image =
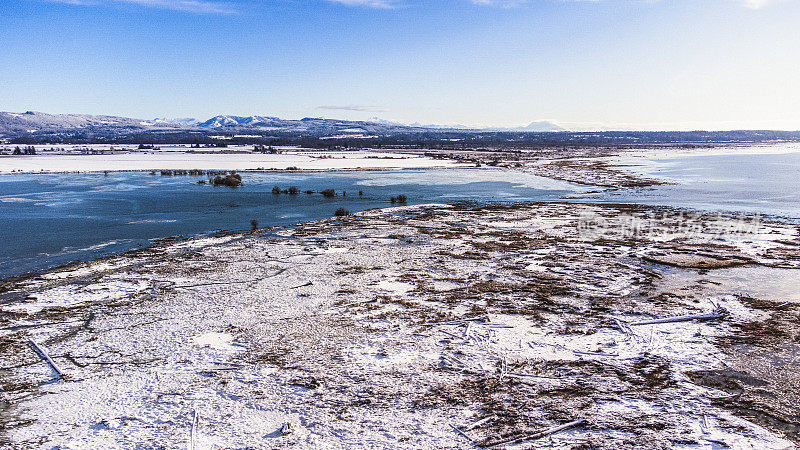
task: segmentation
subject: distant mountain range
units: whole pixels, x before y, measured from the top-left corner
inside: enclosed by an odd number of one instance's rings
[[[327,132],[332,130],[365,127],[363,131],[378,128],[410,128],[396,124],[338,120],[315,118],[306,118],[298,120],[288,120],[275,117],[218,115],[202,122],[193,118],[183,118],[173,119],[159,118],[152,120],[129,118],[125,117],[71,114],[52,114],[30,111],[22,113],[0,112],[0,133],[13,133],[26,132],[33,133],[57,130],[115,128],[138,128],[143,130],[164,129],[248,129],[257,128],[303,130],[312,131],[317,128],[322,128]]]
[[[306,118],[298,120],[291,120],[268,116],[247,116],[219,115],[203,121],[193,118],[158,118],[151,120],[112,116],[69,114],[49,114],[40,112],[29,111],[22,113],[0,112],[0,134],[9,133],[32,133],[59,130],[99,128],[139,128],[143,130],[184,128],[203,129],[222,129],[253,128],[274,130],[283,129],[310,131],[317,130],[327,132],[339,130],[352,133],[381,131],[387,129],[416,129],[478,131],[524,131],[539,132],[563,131],[563,128],[551,122],[543,121],[533,122],[527,126],[514,128],[474,128],[458,125],[451,126],[414,124],[408,125],[376,118],[366,121],[354,121],[314,118]]]
[[[771,131],[667,132],[614,131],[592,132],[567,131],[553,122],[535,121],[524,127],[512,128],[486,128],[478,129],[461,126],[444,126],[415,124],[407,125],[374,118],[367,121],[356,121],[316,118],[293,120],[267,116],[245,116],[219,115],[203,121],[192,118],[164,119],[138,119],[114,116],[70,114],[52,114],[29,111],[24,113],[0,112],[0,144],[65,143],[256,143],[274,145],[305,145],[317,147],[392,146],[454,148],[490,146],[513,147],[529,147],[533,145],[586,145],[615,144],[636,145],[658,143],[701,143],[758,142],[781,140],[800,141],[800,132]]]
[[[71,114],[51,114],[29,111],[24,113],[0,112],[0,139],[7,141],[64,142],[121,142],[134,140],[162,142],[180,140],[186,142],[206,140],[215,135],[231,138],[241,135],[269,138],[341,138],[346,137],[361,138],[419,131],[418,128],[386,123],[315,118],[306,118],[298,120],[289,120],[265,116],[243,116],[219,115],[202,122],[193,118],[166,119],[162,118],[151,120],[111,116],[102,116]]]

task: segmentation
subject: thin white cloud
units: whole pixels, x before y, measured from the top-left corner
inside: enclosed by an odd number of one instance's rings
[[[375,106],[363,105],[344,105],[340,106],[334,105],[325,105],[321,106],[318,106],[317,109],[332,110],[358,111],[361,112],[386,112],[386,110],[380,107]]]
[[[141,6],[204,14],[234,14],[238,12],[234,5],[230,3],[208,0],[48,0],[53,2],[77,5],[95,5],[121,3],[135,4]]]

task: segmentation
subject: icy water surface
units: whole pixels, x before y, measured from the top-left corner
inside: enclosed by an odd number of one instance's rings
[[[800,220],[800,147],[796,152],[765,154],[723,154],[696,156],[665,157],[631,162],[640,164],[634,170],[648,177],[655,177],[675,184],[617,191],[594,196],[598,200],[606,202],[637,203],[672,206],[711,211],[735,212],[770,215]]]
[[[166,177],[139,173],[10,175],[0,177],[0,279],[38,270],[73,261],[91,259],[148,245],[155,239],[176,236],[192,236],[221,230],[240,231],[250,229],[250,220],[257,220],[261,227],[288,225],[330,217],[340,207],[352,212],[390,206],[390,197],[405,193],[409,204],[469,202],[479,203],[570,200],[674,206],[709,211],[757,213],[800,221],[800,152],[727,154],[666,156],[636,159],[636,170],[649,177],[658,177],[676,184],[633,189],[613,190],[587,195],[585,187],[517,172],[492,169],[455,169],[304,173],[244,173],[244,186],[235,189],[196,184],[202,177]],[[284,189],[296,185],[302,192],[297,195],[272,195],[271,190],[276,185]],[[330,188],[340,194],[333,198],[301,193],[306,190],[318,191]]]
[[[249,229],[251,220],[257,220],[260,227],[287,225],[330,217],[339,207],[354,212],[374,208],[391,206],[390,198],[402,193],[408,197],[408,205],[425,203],[553,201],[579,190],[578,186],[514,172],[512,184],[509,172],[498,170],[450,169],[434,170],[304,173],[243,173],[244,185],[238,188],[216,187],[196,184],[203,176],[159,176],[146,173],[4,175],[0,180],[0,279],[39,270],[77,260],[87,260],[149,244],[154,239],[176,236],[190,236],[222,230],[240,231]],[[274,195],[270,192],[275,185],[285,189],[296,185],[302,193],[296,195]],[[302,191],[334,188],[338,195],[334,198],[325,198],[317,193],[309,195]]]

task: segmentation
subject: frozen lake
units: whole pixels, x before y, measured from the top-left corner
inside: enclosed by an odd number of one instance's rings
[[[768,215],[800,220],[800,147],[794,144],[784,146],[750,149],[731,149],[727,152],[693,155],[668,155],[664,154],[648,157],[622,158],[620,162],[636,165],[628,168],[647,177],[661,179],[674,184],[651,187],[611,191],[586,197],[604,202],[635,203],[672,206],[709,211],[718,211]],[[773,153],[766,153],[771,150],[778,150]]]
[[[330,217],[340,207],[352,212],[390,206],[390,197],[405,194],[409,204],[470,202],[481,203],[543,201],[591,201],[603,203],[634,203],[671,206],[710,211],[756,213],[800,220],[800,148],[786,148],[773,153],[732,149],[726,152],[705,154],[652,154],[625,159],[624,163],[636,164],[631,169],[649,177],[661,178],[676,184],[643,188],[611,190],[593,194],[582,194],[590,188],[519,172],[490,169],[418,169],[303,173],[297,172],[249,172],[244,174],[244,185],[236,189],[196,184],[206,176],[158,176],[146,172],[2,175],[0,181],[0,279],[35,271],[77,260],[88,260],[149,245],[155,239],[177,236],[187,237],[216,232],[249,230],[251,220],[257,220],[260,227],[281,226]],[[271,194],[274,185],[284,189],[296,185],[301,192],[297,195]],[[325,198],[317,192],[329,188],[337,190],[336,198]]]
[[[87,260],[147,245],[156,239],[174,236],[192,236],[221,230],[240,231],[250,229],[250,220],[257,220],[260,227],[288,225],[331,217],[340,206],[352,212],[390,206],[390,197],[402,194],[408,196],[408,204],[428,203],[553,201],[580,190],[579,186],[530,175],[491,169],[430,169],[426,170],[307,173],[243,173],[244,184],[239,188],[217,187],[196,184],[206,176],[160,176],[142,172],[108,173],[3,175],[0,179],[0,279],[39,270],[77,260]],[[296,185],[301,192],[297,195],[271,194],[274,185],[285,189]],[[336,198],[326,198],[317,192],[328,188],[337,190]],[[304,194],[305,190],[314,190],[315,194]],[[507,181],[513,175],[514,183]]]

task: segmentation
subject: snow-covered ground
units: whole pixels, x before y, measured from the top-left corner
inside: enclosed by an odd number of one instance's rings
[[[87,146],[65,147],[65,152],[50,153],[41,148],[38,155],[22,156],[0,155],[0,174],[16,172],[30,173],[67,172],[137,171],[191,169],[231,171],[285,169],[318,170],[385,169],[452,167],[458,164],[449,160],[436,160],[419,155],[370,151],[322,152],[288,149],[279,154],[251,153],[252,147],[232,147],[224,149],[191,149],[187,147],[163,147],[157,151],[127,149],[120,152],[121,146],[116,146],[117,152],[102,154],[73,154],[80,149]],[[91,146],[91,151],[109,150],[110,146]]]
[[[612,229],[622,215],[645,214],[644,210],[582,205],[542,204],[467,210],[438,205],[392,208],[265,233],[185,241],[50,273],[5,286],[0,338],[4,408],[0,410],[5,439],[11,446],[45,448],[124,448],[142,446],[217,448],[459,448],[521,439],[514,447],[675,448],[745,448],[788,449],[794,446],[775,425],[796,412],[798,383],[796,354],[782,370],[755,365],[761,354],[774,358],[792,350],[789,338],[760,334],[766,322],[776,332],[790,329],[797,299],[755,288],[743,296],[717,270],[680,267],[682,252],[702,253],[706,261],[750,260],[736,275],[747,278],[746,267],[755,267],[765,280],[794,275],[800,264],[800,231],[793,225],[765,223],[746,240],[699,233],[688,237],[668,232],[622,240],[582,237],[578,224],[582,215],[602,216]],[[640,320],[711,312],[720,306],[729,313],[723,320],[637,325]],[[63,381],[25,344],[31,338],[49,353],[66,375]],[[535,436],[539,431],[580,420],[574,427],[546,436]],[[666,232],[674,225],[668,219],[654,218]],[[645,262],[648,255],[657,255],[664,265]],[[750,417],[767,417],[760,426]]]

